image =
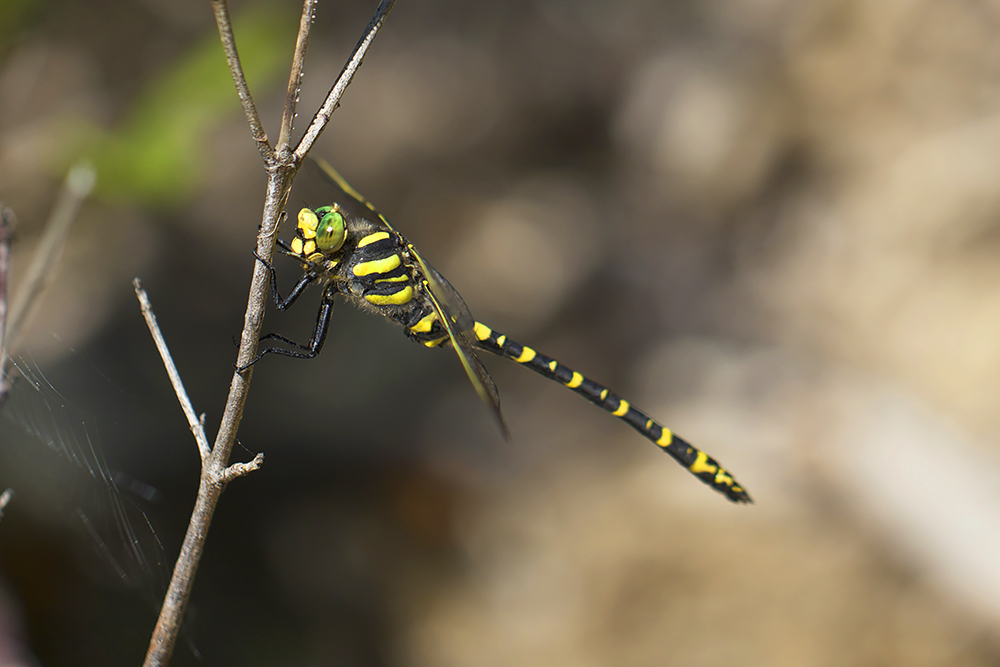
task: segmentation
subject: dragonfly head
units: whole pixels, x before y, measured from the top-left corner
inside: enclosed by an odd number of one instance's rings
[[[306,263],[315,264],[328,259],[342,247],[347,237],[346,223],[342,211],[336,203],[331,206],[324,206],[316,209],[302,208],[298,214],[298,221],[295,238],[291,242],[290,247],[293,254]]]

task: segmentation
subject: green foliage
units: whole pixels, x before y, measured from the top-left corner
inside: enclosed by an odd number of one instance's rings
[[[217,32],[211,32],[147,87],[135,102],[120,127],[110,132],[90,128],[84,131],[81,152],[94,163],[98,172],[98,198],[139,201],[149,205],[170,206],[181,203],[193,195],[212,164],[205,145],[209,133],[227,117],[239,112],[240,106]],[[270,8],[252,10],[234,22],[234,31],[241,60],[249,85],[257,95],[275,80],[293,50],[295,25],[294,14],[277,14]]]
[[[34,0],[1,0],[0,5],[0,52],[6,52],[7,49],[21,32],[24,26],[29,23],[42,4]]]

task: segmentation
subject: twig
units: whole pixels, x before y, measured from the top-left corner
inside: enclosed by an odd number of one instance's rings
[[[312,120],[295,151],[295,155],[298,162],[304,159],[326,126],[332,114],[337,107],[343,94],[363,60],[368,49],[395,3],[395,0],[381,0],[373,18],[351,56],[334,85],[329,92],[324,102]]]
[[[236,364],[243,371],[234,373],[216,440],[203,466],[198,493],[184,540],[144,663],[144,667],[164,666],[170,658],[204,547],[209,526],[221,493],[227,482],[256,469],[264,459],[259,455],[250,463],[227,467],[246,400],[253,368],[246,366],[256,357],[270,277],[264,262],[254,262],[254,269]],[[266,261],[271,257],[281,213],[296,171],[329,120],[395,0],[382,0],[349,62],[345,67],[294,153],[261,150],[269,174],[262,218],[257,238],[257,255]],[[224,0],[213,0],[216,19],[234,78],[255,139],[260,147],[267,144],[264,135],[244,81]],[[293,70],[290,80],[297,77]]]
[[[137,297],[140,303],[142,313],[158,350],[167,373],[196,441],[203,464],[210,454],[210,448],[203,428],[203,424],[196,414],[173,360],[154,314],[147,294],[141,287],[139,279],[135,278],[133,283]]]
[[[9,352],[16,344],[38,297],[54,273],[52,269],[59,253],[67,241],[70,228],[76,219],[82,204],[94,186],[96,178],[93,167],[85,163],[78,163],[69,171],[38,246],[33,256],[22,283],[14,295],[11,307],[6,319],[6,330],[3,336],[3,346],[0,350],[0,373],[6,386]]]
[[[6,325],[8,306],[8,289],[10,246],[10,240],[16,225],[16,217],[12,209],[0,204],[0,362],[7,359],[5,344]],[[5,400],[10,388],[10,383],[7,376],[5,363],[0,369],[0,406]]]
[[[51,269],[56,257],[65,244],[69,230],[76,218],[82,203],[89,194],[95,182],[95,173],[93,167],[82,163],[71,168],[48,222],[42,238],[29,266],[23,283],[15,295],[8,318],[6,337],[9,347],[15,345],[31,308],[48,279],[54,274]]]
[[[7,488],[0,496],[0,518],[3,518],[3,513],[5,509],[13,497],[14,493],[12,488]]]
[[[255,106],[244,75],[236,46],[228,11],[227,0],[212,0],[212,5],[222,44],[241,103],[251,129],[252,136],[265,162],[273,160],[274,152],[268,141],[266,133]]]
[[[286,100],[276,149],[279,154],[287,151],[296,112],[301,86],[302,74],[310,30],[315,16],[316,0],[304,0],[298,35],[289,78],[286,96]]]
[[[264,457],[264,453],[257,453],[252,461],[245,463],[235,463],[227,467],[223,475],[223,483],[227,484],[231,481],[239,477],[245,476],[251,472],[258,470],[263,463]]]

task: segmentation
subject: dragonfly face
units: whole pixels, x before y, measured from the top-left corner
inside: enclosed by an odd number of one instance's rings
[[[347,237],[347,228],[344,216],[338,204],[314,209],[304,208],[299,211],[295,238],[290,245],[291,251],[304,262],[315,265],[333,261],[334,265],[327,267],[332,269],[336,262],[332,257],[343,247]]]

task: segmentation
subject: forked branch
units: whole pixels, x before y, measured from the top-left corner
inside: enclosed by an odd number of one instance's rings
[[[146,657],[145,666],[165,665],[171,656],[203,550],[210,522],[222,490],[228,482],[258,468],[264,459],[260,454],[250,463],[227,466],[246,400],[253,367],[246,367],[256,355],[269,285],[269,274],[263,262],[255,262],[239,349],[235,366],[246,370],[234,373],[215,443],[204,460],[198,494],[181,549]],[[231,72],[254,139],[264,159],[268,180],[256,251],[258,257],[270,261],[281,213],[297,170],[328,122],[395,1],[382,0],[372,20],[294,153],[286,149],[299,92],[303,61],[316,0],[305,0],[289,83],[277,153],[269,144],[242,72],[225,0],[212,0],[216,20]],[[192,410],[188,417],[192,430],[197,432]]]

